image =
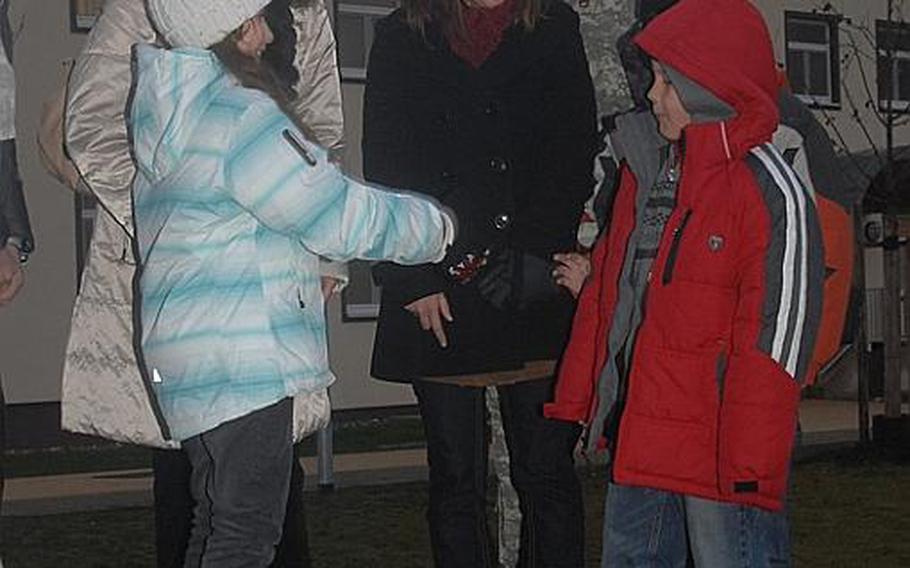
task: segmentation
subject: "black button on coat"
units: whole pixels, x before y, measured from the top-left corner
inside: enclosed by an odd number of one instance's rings
[[[367,180],[428,194],[455,210],[460,234],[447,259],[489,248],[507,247],[549,259],[556,252],[573,250],[583,205],[593,189],[592,168],[597,141],[594,95],[576,13],[563,2],[550,1],[532,32],[517,24],[507,29],[497,50],[477,70],[454,55],[437,27],[428,26],[424,36],[408,27],[400,10],[378,22],[368,68],[364,110],[363,167]],[[401,381],[423,376],[454,375],[520,368],[525,361],[558,357],[565,342],[575,304],[567,294],[518,309],[498,310],[485,301],[473,286],[451,283],[438,265],[407,267],[384,263],[376,266],[373,276],[384,289],[373,357],[372,375],[380,378]],[[404,305],[435,292],[446,293],[455,322],[445,324],[450,346],[443,350]]]

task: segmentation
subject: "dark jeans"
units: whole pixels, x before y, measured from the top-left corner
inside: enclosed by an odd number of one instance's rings
[[[191,530],[194,501],[190,490],[191,464],[186,453],[180,450],[155,450],[153,457],[154,481],[154,497],[157,568],[179,568],[183,566]],[[271,566],[278,568],[309,568],[310,564],[308,542],[303,503],[304,472],[298,460],[294,458],[291,473],[291,479],[281,539]]]
[[[183,566],[192,523],[193,500],[190,490],[191,463],[183,450],[155,450],[153,457],[154,481],[154,498],[157,568],[179,568]],[[303,497],[305,472],[296,458],[291,469],[291,480],[283,530],[272,566],[276,568],[310,568],[310,558]]]
[[[5,443],[6,439],[5,416],[5,412],[6,410],[2,384],[2,376],[0,376],[0,505],[2,505],[5,479],[4,460],[5,462]]]
[[[509,451],[512,482],[519,496],[522,520],[519,566],[523,568],[550,567],[580,567],[583,563],[584,536],[581,492],[572,454],[581,428],[573,424],[547,420],[542,415],[542,405],[552,398],[552,378],[498,387],[505,435]],[[488,449],[483,388],[465,387],[430,381],[415,381],[413,386],[417,396],[427,438],[430,479],[428,521],[435,565],[439,567],[482,568],[493,566],[486,516],[487,459]]]

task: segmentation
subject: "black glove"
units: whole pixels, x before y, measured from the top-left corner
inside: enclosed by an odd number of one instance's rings
[[[508,305],[513,296],[517,267],[518,255],[511,249],[504,249],[494,256],[489,257],[487,263],[476,279],[476,286],[479,293],[485,300],[498,309],[505,309]]]
[[[562,292],[562,288],[557,284],[553,276],[554,263],[548,259],[526,252],[518,254],[519,268],[515,300],[518,308],[523,309],[533,303],[546,300],[557,296]]]

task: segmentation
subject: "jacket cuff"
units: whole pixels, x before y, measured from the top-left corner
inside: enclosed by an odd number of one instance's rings
[[[457,232],[456,217],[454,211],[448,208],[443,208],[441,211],[441,215],[443,220],[444,230],[443,244],[439,256],[432,262],[438,263],[445,259],[448,250],[454,242],[456,237]]]

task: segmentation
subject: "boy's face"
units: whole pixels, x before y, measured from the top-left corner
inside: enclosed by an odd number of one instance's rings
[[[654,82],[647,95],[652,104],[652,111],[658,120],[660,133],[668,140],[675,141],[681,138],[683,129],[692,122],[691,117],[684,107],[675,88],[669,80],[665,71],[657,61],[652,61],[652,67],[654,78]]]

